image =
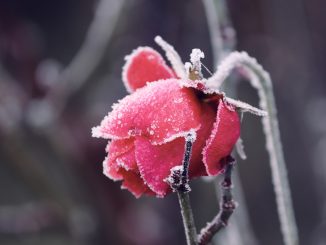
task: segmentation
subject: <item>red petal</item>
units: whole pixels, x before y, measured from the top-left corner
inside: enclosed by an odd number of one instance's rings
[[[137,137],[135,144],[135,153],[138,167],[141,175],[145,182],[149,187],[153,191],[157,194],[158,197],[162,197],[166,195],[170,190],[169,185],[164,181],[170,173],[170,169],[175,166],[183,164],[182,162],[184,151],[184,145],[185,141],[184,138],[179,138],[173,141],[166,144],[160,145],[152,145],[146,138],[142,137]]]
[[[149,47],[140,47],[135,50],[131,54],[126,57],[126,63],[123,69],[122,79],[128,91],[131,92],[146,85],[147,82],[151,82],[156,81],[162,79],[175,78],[174,72],[167,66],[164,60],[160,54],[156,51]]]
[[[116,158],[116,162],[118,166],[124,169],[129,171],[130,170],[137,172],[138,172],[137,165],[135,158],[135,154],[134,149],[133,147],[132,150]]]
[[[107,176],[109,178],[115,181],[124,179],[123,178],[123,177],[119,171],[120,169],[116,162],[117,161],[113,161],[108,157],[107,156],[103,162],[103,174]]]
[[[107,151],[109,155],[111,160],[113,160],[117,158],[119,156],[131,150],[134,146],[134,140],[132,139],[125,139],[121,140],[113,140],[107,144],[106,151]]]
[[[132,136],[142,135],[148,137],[153,144],[159,144],[171,141],[177,137],[185,136],[191,130],[197,130],[200,126],[200,114],[201,110],[199,101],[192,89],[184,88],[179,87],[178,80],[174,79],[164,80],[151,83],[132,94],[127,96],[117,104],[113,106],[113,110],[109,115],[105,117],[100,126],[93,129],[93,136],[98,137],[118,139],[128,138]]]
[[[203,176],[207,175],[205,167],[203,163],[203,160],[202,151],[206,143],[206,141],[210,134],[215,120],[216,114],[216,112],[210,104],[205,103],[202,105],[201,122],[201,126],[199,130],[197,132],[197,136],[192,149],[192,153],[189,173],[191,178],[196,177]]]
[[[105,175],[113,180],[122,180],[123,178],[120,172],[121,167],[127,170],[134,170],[138,168],[135,161],[134,150],[134,144],[132,139],[127,139],[125,140],[114,140],[107,145],[106,150],[108,154],[103,163],[103,172]]]
[[[149,188],[145,185],[143,180],[141,179],[140,175],[131,171],[120,170],[120,171],[123,176],[123,182],[121,186],[122,189],[126,189],[130,191],[136,198],[138,198],[143,194],[150,194],[152,193]]]
[[[225,105],[222,100],[220,100],[217,111],[216,120],[214,124],[213,129],[210,136],[207,141],[204,149],[203,150],[203,161],[206,167],[208,175],[214,175],[219,174],[223,167],[223,163],[221,161],[224,157],[228,156],[232,150],[234,145],[239,137],[240,133],[240,123],[239,118],[237,112],[233,110],[229,106]]]
[[[106,176],[115,181],[119,180],[123,180],[121,187],[123,189],[128,189],[137,199],[143,194],[151,195],[155,195],[144,183],[140,176],[136,163],[133,149],[123,154],[112,160],[111,155],[106,158],[103,163],[103,172]]]

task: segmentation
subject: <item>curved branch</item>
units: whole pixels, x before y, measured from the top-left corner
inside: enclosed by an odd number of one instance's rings
[[[276,106],[273,91],[271,79],[269,75],[255,59],[251,57],[245,52],[233,52],[223,61],[218,70],[211,78],[207,80],[207,85],[214,90],[218,89],[235,68],[239,68],[243,70],[242,74],[246,76],[252,85],[258,92],[260,100],[260,105],[263,110],[267,111],[268,116],[262,117],[262,122],[264,131],[266,138],[266,148],[269,154],[272,177],[281,227],[284,243],[287,245],[297,245],[299,242],[297,227],[294,214],[286,168],[278,124]]]

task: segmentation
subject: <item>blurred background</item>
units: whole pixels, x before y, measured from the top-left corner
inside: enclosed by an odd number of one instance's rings
[[[202,0],[98,0],[61,0],[53,1],[31,0],[0,0],[0,244],[133,244],[137,245],[168,244],[186,244],[176,194],[163,199],[143,197],[137,200],[128,192],[120,189],[120,183],[111,181],[102,174],[102,162],[104,158],[106,141],[92,138],[90,131],[107,113],[113,103],[127,94],[121,80],[121,71],[125,56],[138,46],[152,46],[162,53],[152,39],[159,34],[176,48],[184,61],[188,61],[192,48],[201,48],[205,53],[204,64],[214,72],[213,53],[205,8]],[[301,244],[314,245],[326,245],[326,95],[326,14],[326,2],[321,0],[227,0],[229,15],[235,31],[237,42],[236,49],[246,51],[257,59],[271,74],[273,80],[281,133]],[[217,235],[216,244],[236,245],[258,244],[273,245],[282,243],[265,143],[259,118],[251,115],[245,115],[242,126],[242,134],[248,159],[244,161],[239,160],[237,171],[243,186],[236,185],[239,207],[236,212],[239,217],[231,217],[228,237],[226,232]],[[214,188],[215,182],[197,180],[192,182],[193,189],[191,195],[197,228],[204,226],[218,211],[218,202]],[[240,80],[237,87],[239,99],[258,106],[258,95],[246,82]]]

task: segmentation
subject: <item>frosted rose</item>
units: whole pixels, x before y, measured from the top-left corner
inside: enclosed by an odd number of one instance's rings
[[[189,172],[190,178],[209,175],[217,175],[222,171],[224,163],[223,159],[229,155],[240,134],[240,124],[238,115],[233,106],[227,103],[222,94],[215,93],[205,94],[205,85],[200,81],[185,80],[177,78],[175,73],[165,62],[159,53],[148,47],[140,47],[126,58],[126,64],[123,70],[123,79],[128,91],[132,93],[125,97],[112,107],[112,111],[106,116],[98,127],[93,128],[93,136],[110,139],[107,149],[108,155],[103,163],[105,175],[114,180],[122,180],[122,188],[128,189],[137,197],[146,194],[163,197],[170,191],[170,187],[165,181],[169,174],[172,167],[181,165],[184,153],[185,137],[189,131],[195,131],[197,136],[192,152]]]

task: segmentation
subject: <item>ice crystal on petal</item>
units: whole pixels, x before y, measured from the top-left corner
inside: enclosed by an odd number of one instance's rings
[[[195,95],[193,91],[180,88],[176,79],[170,79],[149,83],[146,87],[139,89],[132,94],[127,96],[116,105],[113,108],[112,112],[102,121],[101,126],[93,129],[93,135],[99,137],[120,139],[133,137],[147,134],[153,144],[160,144],[185,135],[190,129],[199,129],[200,105],[196,100]]]

